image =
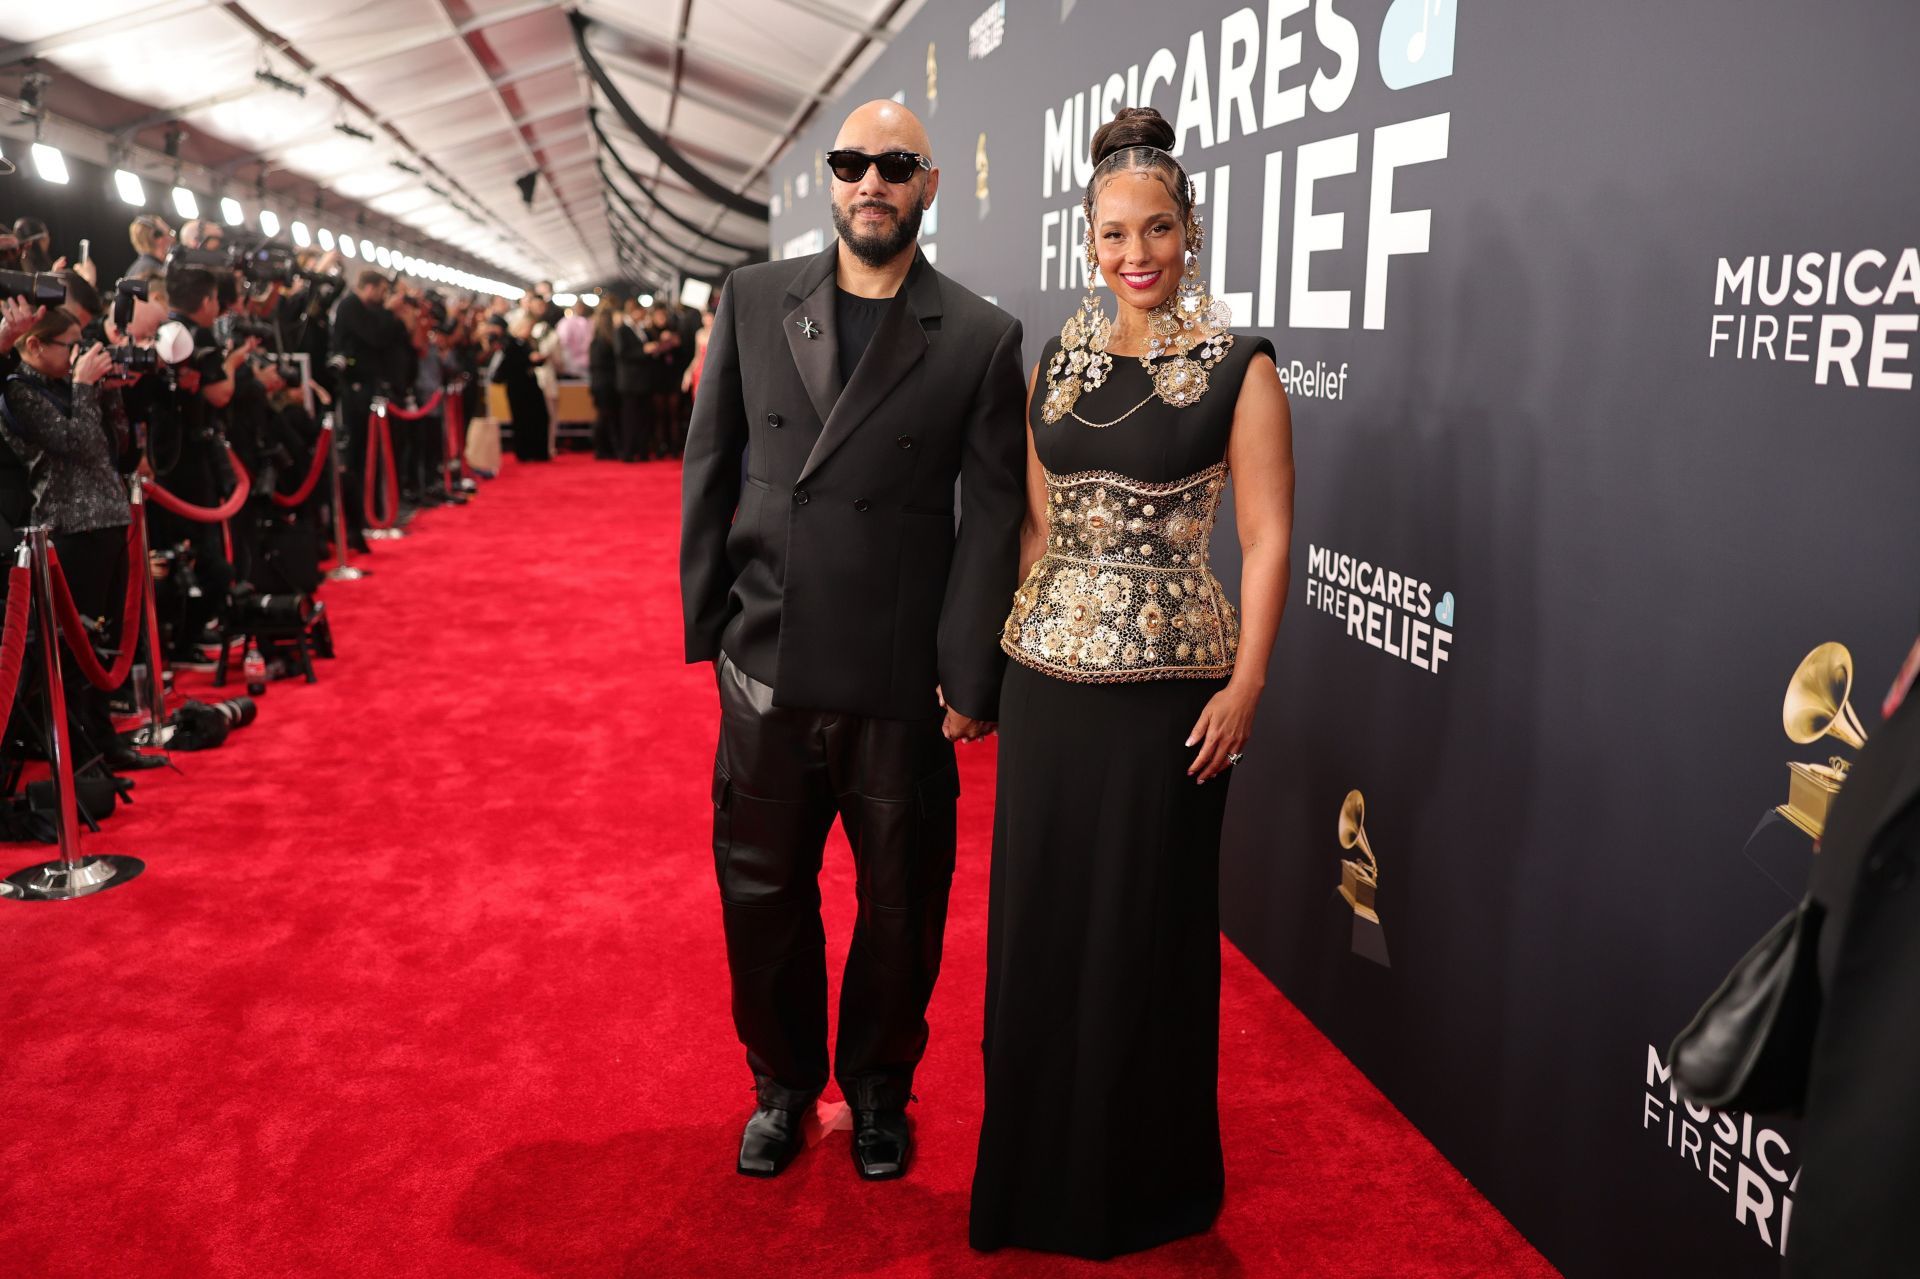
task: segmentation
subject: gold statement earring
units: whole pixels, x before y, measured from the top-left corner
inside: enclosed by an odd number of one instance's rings
[[[1218,364],[1234,339],[1228,329],[1231,319],[1229,307],[1209,295],[1200,279],[1199,261],[1205,233],[1197,215],[1188,212],[1183,279],[1175,294],[1150,313],[1150,341],[1140,363],[1152,376],[1157,395],[1171,407],[1185,407],[1198,401],[1208,388],[1208,371]],[[1155,369],[1152,361],[1165,356],[1172,356]]]
[[[1113,365],[1108,348],[1112,325],[1100,305],[1096,291],[1098,272],[1090,218],[1086,246],[1087,292],[1080,308],[1064,322],[1060,336],[1060,347],[1048,366],[1048,393],[1043,405],[1043,419],[1051,425],[1071,411],[1082,391],[1091,391],[1103,385]]]

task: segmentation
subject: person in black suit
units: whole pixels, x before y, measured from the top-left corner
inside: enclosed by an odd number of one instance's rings
[[[1827,909],[1819,947],[1823,1000],[1814,1040],[1800,1145],[1801,1169],[1785,1271],[1791,1279],[1823,1279],[1920,1274],[1920,1241],[1906,1217],[1920,1192],[1920,952],[1920,888],[1913,883],[1920,866],[1920,695],[1912,691],[1920,650],[1917,641],[1883,710],[1885,722],[1871,735],[1834,804],[1810,878],[1809,891]]]
[[[600,460],[612,460],[620,456],[621,408],[617,369],[619,301],[609,298],[596,307],[592,319],[592,334],[589,349],[588,365],[590,393],[595,407],[595,419],[592,436],[593,456]]]
[[[819,256],[742,267],[727,280],[713,325],[684,457],[681,571],[688,661],[715,661],[722,722],[713,780],[714,846],[737,1025],[760,1102],[744,1129],[737,1168],[744,1175],[775,1176],[800,1148],[802,1118],[828,1082],[825,957],[817,881],[825,838],[837,813],[855,854],[859,906],[843,984],[833,1075],[854,1112],[856,1170],[869,1180],[903,1175],[912,1145],[905,1109],[928,1032],[924,1014],[938,968],[954,854],[958,778],[952,743],[991,732],[1004,665],[997,634],[1015,588],[1026,454],[1020,324],[936,271],[914,244],[921,216],[938,189],[924,127],[904,108],[886,100],[859,107],[840,129],[830,193],[838,241]]]

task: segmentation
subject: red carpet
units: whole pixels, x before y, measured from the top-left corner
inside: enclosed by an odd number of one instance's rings
[[[378,548],[368,580],[326,588],[342,653],[314,687],[274,684],[256,722],[215,753],[178,756],[181,774],[141,774],[137,802],[86,847],[146,858],[144,877],[100,897],[61,905],[0,902],[0,1073],[8,1105],[0,1130],[0,1275],[61,1277],[919,1275],[1550,1275],[1547,1264],[1242,957],[1227,951],[1221,1088],[1230,1187],[1216,1232],[1102,1268],[1030,1254],[972,1255],[965,1245],[966,1198],[981,1104],[978,1048],[993,747],[965,750],[960,866],[930,1054],[917,1085],[920,1162],[905,1182],[861,1184],[838,1132],[770,1183],[731,1171],[750,1083],[731,1029],[707,830],[715,703],[708,669],[683,667],[675,574],[678,470],[571,460],[512,468],[469,508],[425,514],[407,540]],[[843,845],[828,856],[828,931],[842,950],[851,924],[851,867]],[[39,847],[7,845],[6,871],[43,858]]]

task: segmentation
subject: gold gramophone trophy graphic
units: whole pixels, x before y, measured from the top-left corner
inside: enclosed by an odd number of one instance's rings
[[[1376,906],[1378,862],[1371,850],[1364,826],[1365,802],[1363,794],[1356,789],[1348,792],[1339,812],[1338,837],[1341,848],[1347,851],[1358,850],[1362,859],[1346,858],[1341,859],[1341,878],[1338,891],[1353,912],[1352,948],[1354,953],[1389,967],[1387,946]]]
[[[987,133],[981,132],[978,138],[975,157],[976,179],[977,216],[983,219],[987,215],[989,207],[989,165],[987,149]]]
[[[1858,751],[1865,744],[1866,733],[1849,700],[1855,669],[1851,652],[1840,642],[1826,642],[1813,649],[1799,665],[1789,683],[1783,703],[1783,726],[1790,741],[1807,746],[1830,736]],[[1774,810],[1818,843],[1834,797],[1839,793],[1851,764],[1849,760],[1835,754],[1824,765],[1789,761],[1789,793],[1787,801]]]
[[[938,99],[936,45],[930,41],[927,48],[926,65],[926,88],[927,110],[930,116],[937,111]]]

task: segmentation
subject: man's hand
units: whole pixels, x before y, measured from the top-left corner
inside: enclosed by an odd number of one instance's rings
[[[997,723],[972,719],[951,708],[947,708],[941,731],[952,742],[970,742],[983,739],[996,731]]]
[[[946,711],[942,726],[942,732],[950,742],[969,742],[983,739],[996,731],[998,723],[991,721],[977,720],[963,714],[945,703],[943,687],[936,686],[936,696],[940,704]]]

